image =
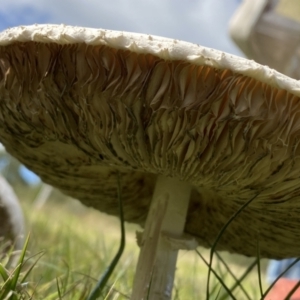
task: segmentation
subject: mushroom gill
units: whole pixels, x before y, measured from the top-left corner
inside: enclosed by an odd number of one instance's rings
[[[257,195],[256,199],[230,226],[219,243],[218,248],[247,255],[255,254],[258,238],[262,257],[288,257],[297,255],[300,244],[299,221],[300,208],[299,157],[300,101],[296,94],[269,84],[226,68],[195,64],[190,61],[165,59],[153,54],[135,52],[103,45],[89,45],[85,43],[59,44],[29,41],[0,46],[0,133],[1,141],[9,152],[41,177],[44,181],[81,200],[84,204],[114,215],[119,214],[116,199],[115,173],[120,172],[122,176],[124,210],[126,221],[144,224],[157,175],[172,177],[192,183],[193,189],[185,231],[198,238],[199,243],[206,246],[211,245],[220,229],[228,219],[244,202]],[[283,241],[285,250],[280,246]]]

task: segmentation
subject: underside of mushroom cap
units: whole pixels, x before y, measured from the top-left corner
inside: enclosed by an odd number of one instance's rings
[[[225,223],[246,201],[256,196],[252,203],[230,224],[216,248],[255,257],[258,243],[262,257],[273,257],[277,258],[299,256],[300,238],[300,183],[299,179],[300,103],[300,84],[277,72],[250,61],[214,50],[183,42],[137,34],[51,25],[12,28],[0,34],[0,139],[8,151],[40,176],[44,181],[81,200],[84,204],[114,215],[118,214],[116,195],[116,174],[120,171],[122,178],[122,196],[126,221],[144,223],[157,176],[162,175],[176,178],[192,183],[193,189],[185,231],[197,238],[200,244],[209,247]]]

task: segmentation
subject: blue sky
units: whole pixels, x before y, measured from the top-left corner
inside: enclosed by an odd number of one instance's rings
[[[228,21],[241,1],[239,0],[188,0],[186,1],[180,0],[64,0],[10,0],[1,2],[0,11],[0,30],[4,30],[8,27],[38,23],[53,23],[119,30],[129,31],[150,34],[179,39],[218,49],[230,53],[241,55],[238,49],[230,40],[227,33]]]

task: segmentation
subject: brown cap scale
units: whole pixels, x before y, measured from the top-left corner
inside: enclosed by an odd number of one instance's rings
[[[255,200],[232,222],[218,243],[217,249],[253,256],[257,253],[257,242],[262,256],[281,258],[299,255],[300,239],[299,224],[300,202],[299,159],[300,117],[300,84],[276,71],[244,59],[189,43],[152,36],[60,25],[37,25],[10,29],[0,34],[0,139],[8,151],[47,182],[88,205],[110,214],[118,215],[116,196],[116,173],[122,175],[122,195],[126,220],[144,225],[156,183],[172,180],[166,186],[184,185],[187,215],[182,230],[196,238],[199,244],[210,247],[223,225],[245,202],[255,196]]]

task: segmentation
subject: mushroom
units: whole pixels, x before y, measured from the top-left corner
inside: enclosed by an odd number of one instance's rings
[[[24,240],[24,233],[25,229],[24,220],[23,216],[22,209],[18,201],[18,199],[13,190],[7,181],[0,175],[0,238],[13,244],[15,250],[22,248]],[[8,249],[6,247],[0,250],[5,251]]]
[[[299,256],[300,242],[300,182],[299,178],[300,156],[300,83],[255,62],[189,43],[147,35],[58,25],[36,25],[9,29],[0,34],[0,139],[7,151],[40,176],[43,181],[90,206],[112,215],[119,215],[116,199],[116,173],[121,175],[124,212],[127,221],[145,225],[144,234],[138,239],[141,249],[132,299],[144,299],[151,279],[150,299],[170,299],[178,248],[194,249],[196,242],[205,247],[210,247],[229,218],[250,199],[256,197],[232,222],[219,240],[216,249],[256,257],[258,242],[261,257],[278,258]]]

